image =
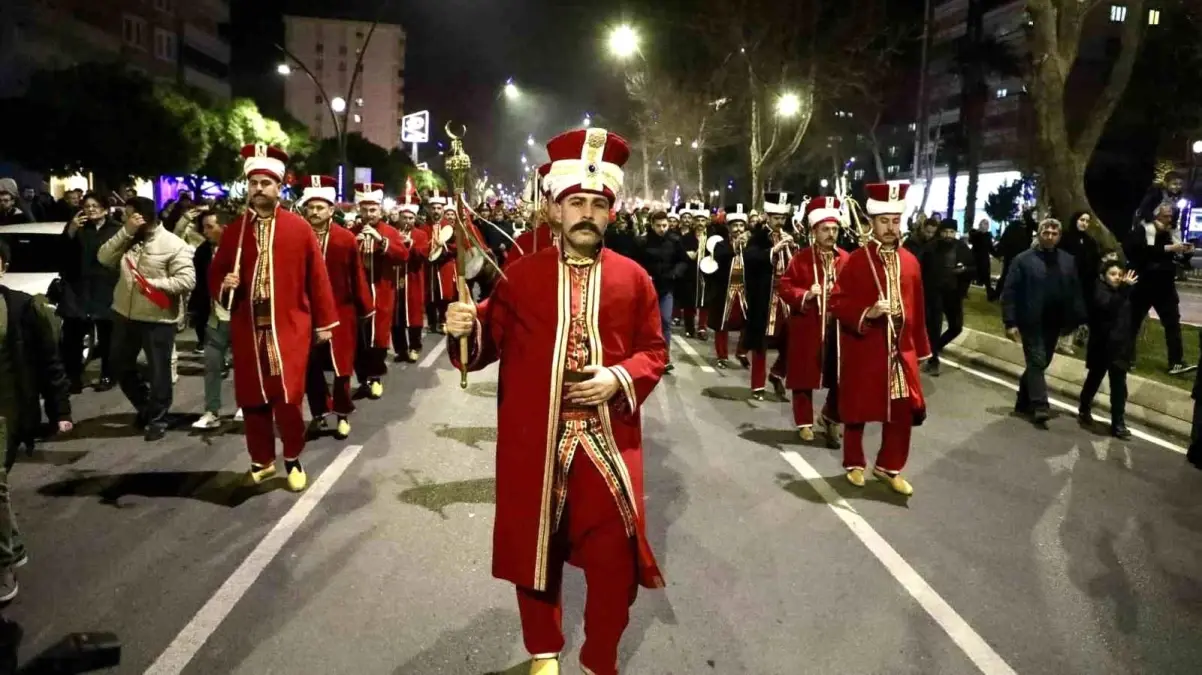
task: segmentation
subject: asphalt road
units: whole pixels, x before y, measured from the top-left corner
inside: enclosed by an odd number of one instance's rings
[[[625,673],[653,675],[768,673],[952,674],[1189,673],[1202,672],[1202,473],[1187,468],[1179,453],[1143,439],[1124,443],[1082,431],[1067,412],[1043,432],[1010,415],[1014,394],[1004,386],[953,368],[926,383],[932,418],[916,432],[908,475],[917,491],[907,502],[876,482],[859,491],[843,482],[838,452],[800,444],[791,428],[787,403],[747,401],[745,371],[716,371],[674,345],[678,370],[662,382],[645,407],[649,534],[669,584],[665,591],[641,592],[621,651]],[[312,485],[304,496],[237,487],[247,462],[238,428],[210,438],[177,431],[153,446],[129,432],[130,415],[118,392],[78,396],[79,437],[55,441],[13,471],[13,496],[33,560],[21,573],[21,596],[4,614],[23,628],[22,663],[71,631],[113,630],[124,640],[122,673],[157,673],[475,675],[493,671],[526,672],[512,588],[489,577],[496,372],[476,373],[466,393],[440,353],[423,365],[393,366],[384,400],[362,403],[349,441],[319,440],[305,451]],[[565,593],[570,658],[564,672],[577,673],[583,578],[569,571]],[[200,412],[199,366],[185,356],[176,409]],[[691,343],[708,356],[711,345]]]

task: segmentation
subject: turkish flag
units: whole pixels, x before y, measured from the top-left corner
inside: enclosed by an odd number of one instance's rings
[[[131,259],[127,257],[125,261],[128,270],[133,278],[141,293],[154,304],[160,308],[166,310],[171,308],[171,298],[163,291],[152,286],[149,282],[136,268]]]

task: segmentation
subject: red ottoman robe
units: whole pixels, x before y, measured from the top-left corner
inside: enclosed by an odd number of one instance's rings
[[[836,247],[833,252],[833,274],[828,280],[819,249],[806,247],[794,255],[779,284],[779,294],[790,309],[788,337],[788,358],[787,387],[792,390],[812,390],[829,388],[830,383],[824,381],[824,367],[827,350],[838,349],[838,344],[827,344],[827,323],[830,316],[829,295],[824,306],[822,298],[812,299],[806,297],[813,285],[833,284],[848,257],[847,253]]]
[[[391,331],[396,299],[397,269],[403,269],[409,254],[409,247],[405,245],[398,231],[390,225],[380,222],[374,227],[383,238],[381,247],[366,255],[361,254],[368,282],[371,288],[375,313],[372,321],[368,326],[370,344],[377,348],[390,349],[392,341]],[[351,229],[352,234],[357,236],[362,230],[362,226]]]
[[[548,248],[526,257],[527,262],[513,268],[478,309],[479,322],[471,340],[470,370],[479,370],[499,360],[496,516],[493,543],[493,576],[536,590],[546,590],[553,515],[550,511],[564,373],[563,368],[570,315],[570,273],[557,248]],[[599,409],[608,447],[618,449],[623,470],[620,479],[636,517],[638,580],[646,588],[663,587],[663,578],[645,535],[641,415],[638,409],[662,377],[668,358],[662,335],[655,289],[645,271],[634,261],[604,249],[589,275],[587,299],[588,333],[592,363],[613,369],[621,385],[619,393]],[[458,366],[458,339],[449,341],[450,360]],[[583,455],[572,461],[588,461]]]
[[[426,269],[431,245],[428,233],[419,227],[414,226],[409,233],[412,241],[409,247],[409,256],[404,268],[397,268],[397,284],[405,289],[403,304],[404,308],[404,316],[394,318],[394,325],[404,325],[410,327],[422,327],[424,320],[425,286]]]
[[[510,249],[507,253],[504,266],[506,269],[517,261],[547,248],[555,247],[555,242],[550,225],[542,223],[530,231],[525,232],[516,238],[516,246]]]
[[[344,227],[331,222],[327,234],[317,236],[325,261],[339,317],[339,324],[334,330],[330,342],[331,366],[336,376],[348,376],[352,375],[360,320],[372,317],[375,312],[371,289],[367,280],[355,235]]]
[[[316,237],[309,223],[298,215],[277,207],[266,249],[271,252],[271,299],[273,344],[267,345],[281,364],[281,377],[286,403],[299,405],[304,399],[306,374],[314,333],[319,330],[331,330],[339,324],[339,316],[325,263]],[[251,293],[257,265],[261,253],[256,236],[256,219],[253,213],[246,213],[229,226],[210,268],[209,279],[211,297],[223,300],[220,290],[224,277],[233,272],[240,244],[239,287],[235,289],[230,321],[231,350],[234,358],[235,401],[239,407],[259,407],[271,403],[265,391],[264,380],[270,373],[270,365],[260,359],[256,341]],[[246,368],[242,364],[257,364],[257,368]]]
[[[921,269],[918,261],[909,251],[899,247],[896,252],[901,288],[897,289],[886,273],[878,243],[872,241],[849,255],[841,270],[831,297],[831,309],[840,323],[841,366],[839,412],[844,423],[903,422],[890,419],[890,369],[901,367],[916,425],[925,420],[925,403],[919,371],[919,360],[928,357],[931,351],[925,326],[925,312]],[[886,287],[897,311],[891,320],[895,330],[889,332],[890,316],[866,319],[867,309],[886,296]]]

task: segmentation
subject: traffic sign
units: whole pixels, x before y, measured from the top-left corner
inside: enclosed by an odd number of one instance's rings
[[[429,138],[429,131],[430,115],[428,110],[406,115],[402,118],[401,141],[403,144],[428,142]]]

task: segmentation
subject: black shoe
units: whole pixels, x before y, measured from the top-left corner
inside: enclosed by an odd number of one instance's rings
[[[741,366],[745,369],[751,369],[751,364],[750,359],[745,355],[740,355],[736,357]]]
[[[926,373],[934,377],[940,376],[941,370],[940,362],[937,359],[933,358],[928,360],[924,369]]]
[[[675,368],[674,364],[671,363],[667,363],[665,367],[665,374],[673,372]]]
[[[1197,365],[1188,365],[1181,363],[1172,365],[1168,372],[1171,375],[1181,375],[1192,371],[1196,369]]]
[[[94,391],[99,392],[104,392],[112,390],[115,386],[114,381],[108,377],[103,377],[94,385]]]
[[[1034,424],[1042,428],[1046,428],[1047,424],[1051,420],[1051,415],[1049,410],[1045,408],[1040,408],[1033,411],[1032,416],[1032,420]]]
[[[776,376],[770,376],[770,381],[774,389],[774,392],[777,397],[783,401],[789,401],[788,394],[783,378]]]
[[[155,423],[149,425],[146,429],[144,439],[147,442],[153,442],[158,441],[164,438],[167,430],[165,424],[159,423]]]
[[[1080,426],[1088,428],[1093,426],[1094,421],[1091,412],[1088,410],[1079,410],[1077,417],[1078,422]]]
[[[77,380],[71,380],[69,387],[69,393],[72,395],[76,395],[81,394],[83,390],[83,386],[81,381]]]
[[[1117,425],[1112,427],[1111,431],[1111,435],[1120,440],[1130,440],[1133,435],[1124,425]]]
[[[724,370],[729,368],[729,361],[725,359],[719,359],[716,363],[716,368],[719,369]]]

